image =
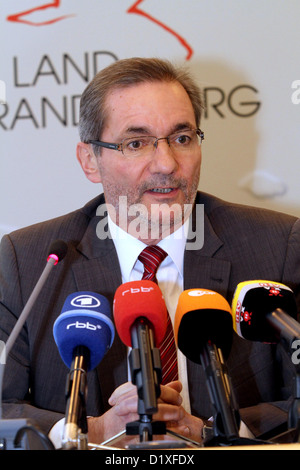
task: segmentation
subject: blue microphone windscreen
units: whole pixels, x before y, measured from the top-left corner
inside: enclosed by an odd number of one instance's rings
[[[87,370],[93,370],[100,362],[112,344],[114,339],[115,331],[112,319],[110,305],[107,299],[102,295],[92,292],[79,292],[69,295],[64,304],[61,315],[56,319],[53,329],[53,335],[63,361],[69,369],[72,363],[74,349],[79,346],[85,346],[90,351],[90,362]]]

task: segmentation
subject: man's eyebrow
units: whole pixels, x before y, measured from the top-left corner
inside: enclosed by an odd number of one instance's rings
[[[150,134],[150,130],[145,127],[141,127],[137,126],[138,127],[133,126],[135,127],[130,127],[126,129],[125,133],[127,134],[138,135],[136,136],[141,135]]]
[[[153,135],[147,127],[141,126],[131,126],[125,130],[125,134],[136,135],[136,136],[143,135]],[[169,135],[182,130],[188,129],[192,129],[195,127],[189,122],[183,122],[175,125],[171,128],[170,129]]]
[[[182,122],[184,123],[180,123],[174,126],[173,131],[172,129],[171,133],[177,132],[182,130],[193,129],[196,127],[189,122]]]

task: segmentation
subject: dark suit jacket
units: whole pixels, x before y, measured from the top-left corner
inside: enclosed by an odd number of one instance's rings
[[[89,290],[106,296],[112,303],[115,291],[121,282],[120,268],[113,242],[108,238],[101,240],[96,236],[96,228],[100,219],[95,215],[97,207],[104,201],[100,195],[81,209],[59,218],[16,231],[2,239],[0,257],[0,340],[6,340],[45,266],[47,249],[54,239],[64,239],[68,244],[68,253],[65,259],[53,269],[7,361],[3,395],[5,417],[30,417],[37,420],[45,433],[65,413],[65,384],[68,371],[61,359],[53,338],[53,323],[60,313],[67,295],[78,291]],[[278,213],[230,204],[206,194],[198,194],[197,202],[205,205],[204,246],[199,250],[186,250],[184,262],[184,288],[205,288],[220,292],[230,303],[238,282],[254,279],[263,279],[281,282],[289,286],[298,294],[300,283],[300,221],[293,217]],[[228,366],[243,417],[257,436],[270,430],[286,421],[283,400],[287,400],[290,394],[289,382],[293,371],[291,363],[287,359],[282,365],[282,357],[276,346],[246,341],[234,335],[233,345],[228,361]],[[126,349],[116,334],[114,344],[96,369],[88,373],[88,389],[87,414],[97,416],[108,410],[108,398],[115,388],[127,380],[127,364]],[[212,410],[205,383],[205,377],[201,366],[188,361],[189,390],[193,414],[202,417],[211,417]]]

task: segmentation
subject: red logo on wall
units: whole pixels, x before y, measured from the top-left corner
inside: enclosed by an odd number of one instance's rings
[[[51,8],[59,8],[61,1],[59,0],[54,0],[54,1],[26,10],[22,12],[16,13],[8,16],[7,19],[9,21],[19,23],[24,23],[33,26],[42,26],[52,24],[67,18],[75,15],[67,15],[61,16],[40,22],[35,22],[27,18],[34,13],[38,11],[45,10]]]
[[[126,11],[129,13],[133,13],[138,14],[145,17],[146,18],[161,27],[169,33],[176,37],[176,38],[183,46],[186,50],[187,51],[186,60],[190,59],[193,53],[193,49],[191,47],[182,36],[177,33],[172,29],[171,28],[152,16],[147,13],[143,10],[139,8],[139,5],[143,3],[144,0],[138,0]]]
[[[61,0],[54,0],[54,1],[46,3],[24,11],[7,16],[7,20],[13,22],[17,23],[21,23],[33,26],[41,26],[50,25],[59,21],[75,16],[76,15],[71,14],[67,15],[59,16],[43,21],[34,21],[30,18],[32,14],[39,11],[56,8],[57,10],[61,5]],[[134,2],[132,6],[128,8],[127,13],[132,13],[140,15],[149,20],[153,22],[157,25],[162,28],[170,34],[172,34],[186,50],[186,60],[190,59],[193,53],[193,49],[182,36],[165,24],[145,11],[140,8],[140,6],[144,0],[139,0]]]

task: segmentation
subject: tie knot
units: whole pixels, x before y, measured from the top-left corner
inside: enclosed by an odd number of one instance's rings
[[[146,247],[140,254],[138,258],[144,265],[144,270],[143,279],[152,280],[156,282],[156,273],[158,268],[161,263],[165,258],[167,254],[163,249],[156,245],[152,245]]]

